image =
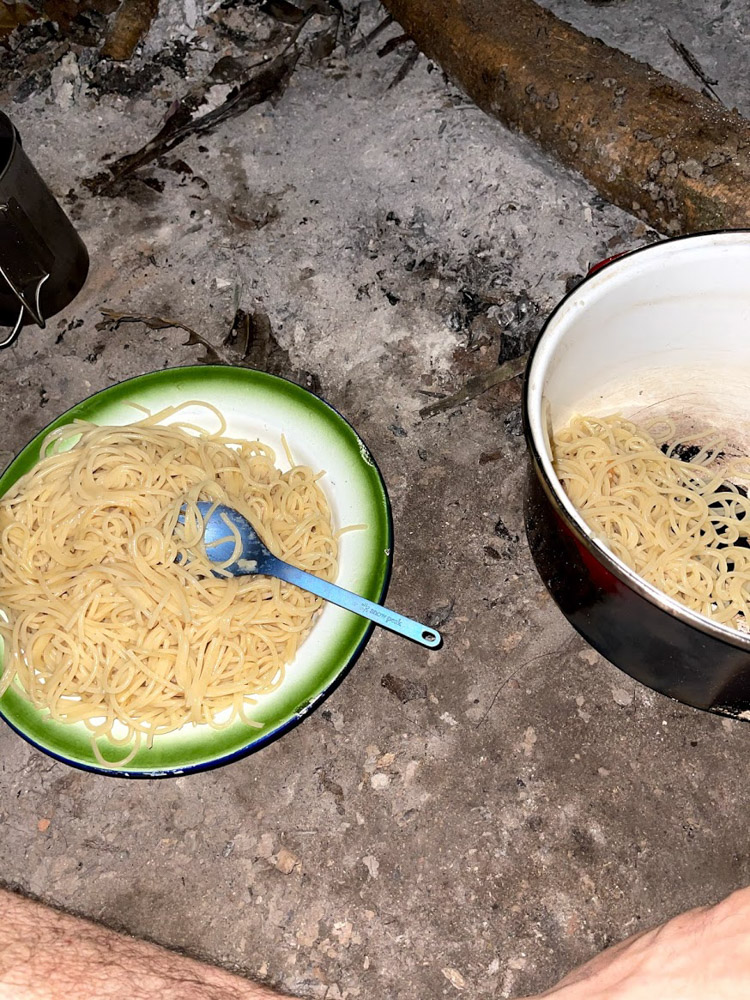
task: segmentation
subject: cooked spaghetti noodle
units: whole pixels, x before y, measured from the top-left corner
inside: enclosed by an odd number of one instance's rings
[[[727,460],[726,447],[716,440],[705,440],[693,447],[689,462],[676,457],[684,448],[658,444],[655,434],[663,440],[675,440],[674,426],[665,421],[651,428],[652,433],[618,416],[599,418],[577,416],[553,437],[554,467],[569,498],[598,538],[620,559],[645,580],[688,607],[720,623],[745,630],[750,622],[750,548],[746,547],[750,528],[750,503],[743,483],[748,481],[747,462]]]
[[[326,499],[311,468],[298,465],[283,473],[276,467],[274,451],[264,443],[230,439],[221,413],[208,404],[190,401],[124,426],[98,426],[75,420],[47,437],[39,463],[0,499],[0,627],[5,649],[0,692],[13,682],[56,722],[84,722],[91,732],[95,755],[106,765],[97,741],[118,748],[120,766],[134,757],[141,745],[190,723],[224,728],[239,719],[256,726],[248,714],[260,695],[276,690],[323,602],[293,585],[263,576],[217,578],[200,545],[203,523],[194,502],[200,499],[226,503],[247,517],[272,552],[296,566],[333,581],[337,570],[337,544]],[[204,407],[220,422],[215,434],[185,422],[163,423],[190,405]],[[177,520],[186,503],[184,525]]]

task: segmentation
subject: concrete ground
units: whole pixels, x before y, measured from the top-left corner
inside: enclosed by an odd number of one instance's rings
[[[3,461],[67,405],[125,376],[203,358],[184,331],[106,322],[101,309],[170,317],[192,328],[221,350],[237,307],[267,315],[272,333],[259,362],[315,388],[355,424],[382,467],[393,501],[397,542],[390,604],[442,627],[446,647],[432,654],[378,631],[354,670],[321,710],[275,745],[225,769],[175,780],[131,782],[79,773],[34,751],[5,727],[0,730],[0,880],[78,913],[241,971],[297,995],[325,998],[512,997],[541,989],[609,942],[750,881],[745,795],[750,795],[750,726],[685,708],[636,684],[588,648],[550,602],[528,556],[522,526],[523,443],[516,379],[443,416],[420,419],[423,405],[524,348],[566,286],[598,259],[655,238],[641,223],[603,203],[589,187],[478,111],[421,56],[402,82],[389,87],[411,50],[408,42],[379,57],[377,51],[399,31],[393,25],[367,46],[357,45],[384,17],[377,2],[346,0],[346,29],[329,55],[316,52],[313,37],[285,95],[184,144],[113,195],[94,195],[84,183],[109,161],[143,145],[160,127],[173,100],[204,80],[219,57],[271,45],[278,25],[252,5],[165,0],[162,14],[130,67],[102,70],[90,36],[69,44],[49,29],[27,28],[0,62],[0,105],[12,115],[35,162],[74,219],[91,251],[92,272],[83,294],[44,331],[28,327],[13,350],[0,355]],[[743,73],[750,18],[742,0],[671,2],[558,0],[550,5],[581,26],[690,83],[696,78],[668,43],[667,28],[698,57],[725,102],[750,113],[750,84]]]

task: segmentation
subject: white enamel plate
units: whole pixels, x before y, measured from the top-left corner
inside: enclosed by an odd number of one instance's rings
[[[385,598],[392,558],[392,528],[390,506],[383,479],[365,445],[344,418],[315,395],[286,380],[249,369],[218,366],[194,366],[151,373],[114,385],[71,408],[32,440],[0,477],[0,496],[39,460],[40,449],[48,432],[77,418],[104,425],[124,425],[143,415],[129,404],[136,403],[152,412],[193,399],[217,406],[228,421],[228,435],[249,440],[258,439],[274,447],[280,468],[287,468],[282,439],[283,434],[295,461],[326,472],[320,482],[331,508],[335,528],[364,523],[366,529],[343,534],[340,541],[338,585],[379,603]],[[51,756],[83,769],[127,777],[152,777],[182,774],[221,765],[257,750],[290,729],[324,699],[362,652],[374,625],[352,613],[326,603],[277,690],[259,699],[252,716],[263,728],[253,729],[238,721],[224,731],[205,726],[186,725],[174,733],[155,738],[153,748],[142,747],[124,769],[115,765],[123,750],[100,739],[98,749],[112,767],[101,767],[93,753],[90,732],[84,725],[52,722],[45,711],[38,709],[13,685],[0,700],[0,716],[25,739]],[[214,430],[210,413],[198,407],[181,411],[178,418]]]

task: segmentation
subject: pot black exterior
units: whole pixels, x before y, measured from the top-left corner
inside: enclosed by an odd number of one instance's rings
[[[41,285],[39,306],[42,320],[46,320],[69,304],[81,289],[87,276],[90,261],[85,245],[65,213],[31,163],[21,144],[20,136],[7,116],[0,111],[0,262],[7,272],[8,279],[33,303],[35,291],[45,273],[49,276]],[[16,323],[21,302],[6,280],[0,276],[0,326],[12,326]],[[27,311],[23,323],[29,322],[31,316]]]
[[[551,491],[536,460],[533,442],[528,441],[532,455],[528,468],[525,508],[526,530],[532,556],[546,588],[573,627],[608,660],[640,682],[679,701],[701,709],[734,716],[750,710],[750,655],[747,650],[702,630],[653,603],[612,572],[576,533]]]

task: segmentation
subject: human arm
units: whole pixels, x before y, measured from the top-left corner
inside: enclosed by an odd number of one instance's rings
[[[279,994],[221,969],[198,962],[154,945],[122,935],[92,923],[55,910],[12,893],[0,890],[0,1000],[112,1000],[279,1000]]]
[[[714,906],[701,907],[682,914],[663,925],[630,938],[599,955],[567,976],[556,986],[532,1000],[539,1000],[543,997],[555,1000],[745,1000],[750,994],[750,889],[742,889]]]

